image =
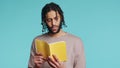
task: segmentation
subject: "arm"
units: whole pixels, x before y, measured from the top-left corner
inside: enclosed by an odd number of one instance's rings
[[[28,68],[39,68],[43,65],[41,64],[44,63],[45,59],[43,58],[42,54],[38,53],[40,54],[36,53],[35,46],[35,44],[33,40],[31,48],[29,61],[28,64]]]
[[[80,39],[76,41],[76,44],[74,49],[75,53],[74,68],[86,68],[86,63],[85,59],[84,48],[81,40]]]
[[[35,43],[34,45],[34,40],[33,40],[30,51],[30,56],[28,64],[28,68],[34,68],[34,64],[35,65],[33,61],[34,52],[35,46],[34,48]]]

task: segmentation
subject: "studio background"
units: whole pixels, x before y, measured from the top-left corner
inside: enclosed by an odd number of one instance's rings
[[[86,57],[86,68],[120,68],[120,19],[120,0],[0,0],[0,67],[3,68],[27,68],[30,52],[31,44],[33,39],[37,36],[41,34],[42,34],[41,17],[41,10],[43,6],[47,3],[52,2],[54,2],[60,5],[63,11],[64,11],[65,21],[68,27],[63,29],[67,32],[69,32],[81,38],[84,44],[85,53]]]

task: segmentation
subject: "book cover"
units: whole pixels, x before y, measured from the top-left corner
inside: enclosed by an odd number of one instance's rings
[[[45,59],[46,58],[49,56],[53,56],[51,55],[53,54],[57,56],[59,60],[65,62],[63,61],[67,61],[67,54],[66,49],[66,45],[65,41],[61,41],[48,44],[48,43],[42,40],[37,39],[35,40],[36,50],[37,53],[42,53]]]

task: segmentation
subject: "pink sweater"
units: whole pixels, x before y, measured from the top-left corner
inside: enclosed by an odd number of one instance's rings
[[[30,56],[28,64],[28,68],[34,68],[33,58],[35,51],[35,42],[34,44],[35,39],[40,39],[45,41],[49,43],[51,43],[61,41],[65,41],[67,45],[67,61],[65,62],[63,62],[66,67],[67,68],[86,68],[86,64],[85,60],[84,49],[82,42],[83,41],[79,40],[81,39],[71,34],[67,33],[66,34],[66,35],[59,37],[55,38],[57,37],[52,37],[47,34],[44,34],[36,37],[33,41],[31,49]],[[46,62],[44,63],[43,63],[41,68],[50,68],[49,64]]]

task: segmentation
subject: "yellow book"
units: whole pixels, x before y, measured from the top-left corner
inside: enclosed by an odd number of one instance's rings
[[[47,58],[48,56],[52,56],[52,54],[56,55],[57,56],[59,60],[65,62],[63,61],[67,61],[67,56],[66,47],[66,43],[63,41],[56,42],[48,44],[48,43],[42,40],[36,39],[35,42],[36,48],[36,52],[39,53],[43,53],[41,54],[45,57],[43,58]]]

